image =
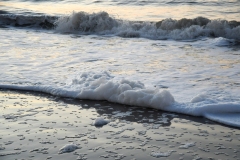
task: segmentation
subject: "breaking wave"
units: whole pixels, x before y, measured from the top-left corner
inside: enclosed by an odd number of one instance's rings
[[[36,16],[16,15],[12,15],[8,13],[3,12],[0,16],[0,27],[14,26],[15,27],[31,27],[47,29],[53,29],[59,33],[89,34],[108,35],[119,36],[127,38],[136,37],[140,37],[154,39],[166,39],[183,40],[196,39],[202,37],[221,37],[229,39],[240,40],[240,22],[236,21],[218,20],[212,20],[203,17],[199,17],[192,19],[183,18],[179,20],[169,19],[165,19],[158,22],[137,21],[133,21],[123,20],[117,19],[111,16],[106,12],[91,13],[81,12],[72,12],[70,15],[57,17],[53,16]]]

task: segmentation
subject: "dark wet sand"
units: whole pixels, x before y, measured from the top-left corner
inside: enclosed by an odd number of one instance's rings
[[[133,107],[115,104],[103,101],[96,101],[76,100],[56,97],[40,93],[0,90],[0,160],[29,159],[37,160],[50,159],[65,160],[86,159],[90,160],[97,159],[122,159],[126,160],[135,159],[141,160],[152,159],[188,159],[240,159],[240,129],[221,125],[204,118],[182,115],[145,108]],[[59,150],[64,146],[73,143],[80,147],[72,152],[59,154]],[[92,124],[97,117],[102,117],[111,121],[103,127],[96,127]]]

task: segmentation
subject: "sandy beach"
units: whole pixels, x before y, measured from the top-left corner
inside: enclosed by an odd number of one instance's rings
[[[1,90],[0,95],[0,160],[27,159],[39,160],[48,159],[70,159],[78,159],[76,160],[87,159],[135,159],[139,160],[154,159],[235,159],[239,159],[240,155],[240,129],[221,125],[204,118],[175,114],[152,109],[121,105],[102,101],[92,101],[62,98],[34,92],[21,92],[5,90]],[[94,125],[97,119],[107,122],[107,125],[98,126]]]

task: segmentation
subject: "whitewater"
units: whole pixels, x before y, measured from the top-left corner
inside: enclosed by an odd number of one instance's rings
[[[0,13],[0,49],[1,53],[0,64],[0,88],[42,92],[56,96],[80,99],[101,100],[127,105],[152,108],[195,116],[201,116],[229,126],[240,127],[240,30],[239,9],[239,1],[225,2],[217,5],[214,1],[209,2],[199,1],[195,3],[166,1],[147,2],[119,1],[119,3],[111,1],[104,2],[86,1],[77,2],[73,1],[43,1],[39,2],[31,1],[3,1]],[[172,7],[177,8],[180,3],[183,8],[189,7],[188,13],[182,12],[173,16],[174,11],[161,15],[162,10],[166,10]],[[225,5],[221,12],[216,11],[212,16],[207,12],[213,6],[219,9]],[[51,8],[53,3],[59,10]],[[121,12],[124,7],[126,12]]]

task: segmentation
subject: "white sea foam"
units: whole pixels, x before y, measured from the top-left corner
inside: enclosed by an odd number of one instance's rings
[[[228,39],[221,37],[214,39],[212,43],[213,45],[220,46],[231,46],[236,44],[237,42],[233,39]]]
[[[1,85],[0,87],[3,88],[15,89],[26,90],[38,91],[48,93],[59,96],[75,98],[83,99],[100,100],[106,100],[110,102],[114,102],[122,104],[141,106],[145,107],[149,107],[159,109],[163,109],[174,103],[174,98],[168,90],[150,89],[145,88],[144,84],[140,82],[136,81],[131,81],[124,79],[119,81],[115,81],[107,72],[97,73],[97,74],[91,72],[87,73],[83,73],[76,76],[69,80],[66,86],[57,88],[49,86],[27,86]]]
[[[43,86],[24,86],[4,85],[0,85],[0,88],[27,90],[38,91],[48,93],[59,96],[83,99],[100,100],[106,100],[112,102],[123,104],[154,108],[157,109],[174,112],[187,114],[195,116],[203,116],[210,119],[229,125],[240,127],[240,123],[238,123],[240,120],[240,104],[236,102],[234,103],[219,103],[210,99],[208,100],[205,95],[199,95],[193,98],[191,102],[187,102],[183,103],[175,102],[174,98],[171,93],[167,90],[161,90],[157,88],[152,89],[148,88],[145,88],[144,84],[140,82],[123,79],[119,81],[114,79],[114,76],[112,76],[107,72],[101,72],[97,73],[91,72],[84,72],[72,77],[68,79],[66,85],[61,87]],[[106,123],[106,121],[100,118],[96,120],[96,124]],[[219,115],[223,115],[223,119],[220,118]],[[231,119],[231,115],[234,115]]]
[[[56,31],[61,32],[68,32],[84,34],[92,34],[90,33],[99,34],[108,34],[117,35],[123,37],[142,37],[154,39],[175,39],[179,40],[194,39],[205,36],[209,37],[222,37],[230,39],[239,39],[240,35],[240,27],[238,23],[232,25],[233,22],[230,22],[222,20],[210,20],[206,18],[200,17],[193,19],[188,19],[184,18],[180,20],[166,19],[156,23],[149,22],[145,21],[141,22],[124,20],[120,20],[110,16],[107,12],[90,13],[82,12],[73,12],[72,14],[65,16],[59,18],[55,23],[56,27]],[[222,45],[222,43],[219,44]]]
[[[224,112],[226,113],[206,113],[205,116],[207,118],[217,122],[222,123],[227,125],[236,127],[240,127],[240,115],[239,111],[238,113],[231,112],[233,113]],[[226,107],[228,107],[227,105]]]
[[[194,103],[200,102],[205,100],[207,97],[205,94],[200,94],[191,99],[191,102]]]
[[[113,27],[118,26],[118,21],[113,18],[111,18],[107,12],[101,12],[90,14],[83,12],[74,12],[69,16],[65,16],[60,18],[55,22],[57,27],[56,28],[57,31],[68,32],[74,31],[89,32],[89,33],[94,32],[99,32],[109,30],[111,30]]]
[[[83,73],[78,76],[74,77],[68,84],[67,88],[74,88],[75,91],[78,90],[77,98],[83,99],[106,100],[111,102],[115,102],[123,104],[141,106],[150,107],[158,109],[164,108],[170,105],[174,102],[174,98],[168,90],[150,89],[145,88],[144,84],[140,82],[136,81],[131,81],[124,79],[119,81],[115,81],[107,72],[103,72],[99,74],[91,73]]]
[[[240,127],[240,104],[238,103],[228,103],[204,104],[208,102],[204,102],[200,103],[193,103],[175,104],[167,108],[166,109],[166,110],[175,112],[180,113],[187,114],[195,116],[202,116],[217,122],[232,126],[239,127]]]
[[[126,39],[118,37],[88,36],[76,37],[72,38],[68,35],[54,34],[34,32],[27,32],[23,30],[8,30],[0,30],[4,45],[0,49],[2,51],[0,72],[1,70],[0,88],[16,89],[43,92],[58,96],[83,99],[100,100],[105,100],[117,103],[148,107],[174,112],[182,113],[197,116],[203,116],[216,121],[230,125],[239,126],[234,120],[238,122],[238,116],[240,112],[239,85],[239,62],[238,58],[239,54],[238,46],[230,47],[219,47],[213,44],[216,41],[227,40],[223,38],[207,38],[199,40],[195,42],[190,41],[180,42],[168,40],[152,40],[140,38]],[[113,116],[120,117],[131,115],[131,111],[124,113],[113,113]],[[235,114],[231,120],[224,115],[221,121],[221,114]],[[3,115],[7,118],[14,118],[28,115]],[[49,54],[49,47],[51,50],[54,54]],[[134,28],[141,27],[141,23]],[[18,54],[14,49],[21,51]],[[36,40],[31,38],[36,36]],[[11,60],[12,64],[7,62]],[[108,72],[101,72],[105,70]]]
[[[29,27],[51,29],[55,29],[56,32],[65,33],[84,34],[93,34],[113,36],[119,36],[127,38],[137,37],[141,37],[153,39],[167,39],[184,40],[197,39],[203,37],[222,37],[227,39],[225,40],[221,40],[215,44],[218,45],[234,45],[236,40],[240,41],[240,23],[236,21],[218,20],[211,20],[203,17],[199,17],[191,19],[184,18],[177,20],[169,18],[162,20],[158,22],[142,21],[132,21],[125,19],[124,20],[115,18],[115,16],[111,15],[107,12],[104,11],[95,13],[91,13],[80,11],[81,12],[73,11],[71,14],[63,16],[51,16],[45,15],[39,16],[38,14],[28,15],[24,15],[0,14],[0,25],[7,26],[11,25],[19,27]]]

